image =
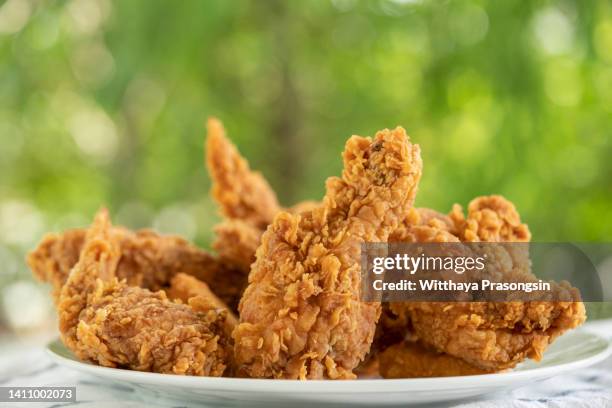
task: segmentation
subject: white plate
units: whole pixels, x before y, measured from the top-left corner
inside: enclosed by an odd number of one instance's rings
[[[198,377],[168,375],[102,367],[78,361],[57,339],[47,346],[47,351],[54,361],[62,365],[97,377],[111,383],[129,384],[139,391],[139,397],[148,401],[178,403],[182,406],[190,406],[204,403],[225,405],[233,403],[272,405],[331,404],[404,405],[455,400],[514,388],[589,366],[603,360],[611,354],[610,342],[597,334],[574,330],[560,338],[548,349],[540,363],[529,361],[522,364],[512,371],[495,374],[455,377],[384,380],[380,379],[369,379],[334,381],[307,381]]]

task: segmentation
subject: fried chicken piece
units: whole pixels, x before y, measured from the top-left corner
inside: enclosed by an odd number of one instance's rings
[[[179,300],[187,305],[192,298],[199,297],[201,302],[206,302],[207,308],[221,311],[223,310],[227,311],[226,321],[228,337],[239,321],[227,305],[212,292],[207,284],[190,275],[179,273],[173,277],[170,283],[170,287],[166,291],[168,298],[175,300]]]
[[[323,203],[309,212],[299,214],[279,213],[264,234],[249,279],[249,284],[240,303],[240,323],[234,332],[235,358],[239,376],[298,379],[354,378],[353,370],[369,350],[380,310],[378,302],[360,302],[360,245],[364,242],[385,242],[413,201],[422,167],[419,146],[410,144],[403,128],[379,131],[374,139],[352,136],[345,145],[343,178],[328,178]]]
[[[74,352],[77,357],[109,367],[127,368],[141,371],[193,375],[220,376],[224,373],[231,355],[231,343],[223,328],[227,313],[210,307],[204,299],[197,297],[190,299],[188,305],[171,302],[163,291],[155,292],[129,285],[116,279],[121,256],[120,238],[111,228],[107,212],[103,210],[97,216],[87,235],[79,260],[70,273],[66,283],[61,290],[58,307],[61,337],[65,345]]]
[[[512,367],[526,358],[541,359],[542,353],[553,340],[564,332],[583,323],[585,319],[585,310],[578,291],[565,282],[553,286],[557,299],[566,299],[570,301],[490,302],[402,302],[390,303],[388,310],[397,317],[400,323],[409,322],[406,332],[410,332],[428,347],[458,358],[480,369],[497,371]],[[529,239],[530,235],[526,225],[520,223],[520,218],[512,203],[499,196],[477,198],[471,202],[467,219],[457,216],[456,206],[451,216],[458,226],[459,235],[473,241],[489,240],[497,242],[524,241]],[[513,281],[535,281],[527,260],[526,249],[501,244],[495,247],[485,247],[490,265],[499,265],[498,275]],[[415,225],[413,232],[409,227],[400,236],[406,242],[456,242],[458,237],[454,237],[446,231],[432,226]],[[391,370],[385,367],[381,362],[381,370]],[[394,332],[398,333],[398,327],[393,327]]]
[[[242,220],[253,226],[263,230],[270,224],[274,216],[281,210],[274,192],[261,174],[250,169],[247,161],[241,156],[236,148],[225,136],[225,131],[220,121],[214,118],[209,118],[207,125],[206,160],[211,177],[213,181],[212,194],[215,199],[221,206],[222,213],[226,218]]]
[[[215,227],[216,237],[212,245],[219,255],[221,261],[232,267],[223,274],[216,276],[214,287],[216,293],[224,293],[226,297],[238,299],[246,286],[251,265],[255,260],[255,252],[261,241],[261,236],[276,214],[282,210],[278,203],[275,193],[262,175],[250,169],[248,162],[226,136],[221,122],[214,118],[209,118],[207,126],[206,161],[212,181],[212,195],[221,208],[221,212],[225,220]],[[310,210],[320,203],[312,201],[303,201],[288,209],[293,214]],[[232,309],[236,302],[231,301]]]
[[[415,342],[400,342],[389,347],[379,355],[379,370],[382,377],[390,379],[403,378],[440,377],[486,374],[494,371],[479,368],[469,364],[458,358],[446,354],[433,351]]]
[[[522,224],[518,213],[513,203],[499,195],[493,195],[479,197],[471,201],[468,207],[468,215],[466,219],[461,208],[458,204],[455,204],[449,216],[455,225],[457,235],[463,242],[529,242],[531,238],[531,234],[526,224]]]
[[[71,269],[77,262],[85,239],[86,231],[83,229],[72,229],[60,234],[48,234],[43,237],[37,248],[30,252],[27,256],[26,261],[33,274],[38,280],[52,284],[52,296],[55,303],[57,304],[60,292],[66,280]]]
[[[113,227],[111,232],[118,240],[121,254],[117,270],[117,279],[125,279],[128,285],[158,290],[166,286],[174,275],[179,272],[187,273],[207,282],[211,282],[215,276],[224,274],[225,267],[210,254],[196,247],[180,237],[160,235],[150,230],[142,230],[134,232],[122,227]],[[60,234],[47,234],[36,249],[28,254],[27,261],[35,277],[42,281],[51,283],[53,287],[52,294],[56,304],[60,292],[72,268],[77,262],[85,240],[86,229],[73,229]]]

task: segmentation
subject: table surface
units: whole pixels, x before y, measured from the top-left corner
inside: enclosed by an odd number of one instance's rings
[[[150,402],[145,403],[139,400],[136,393],[131,387],[100,383],[95,379],[51,362],[44,352],[44,345],[57,335],[49,332],[43,336],[30,337],[18,340],[8,338],[0,339],[0,386],[6,387],[29,386],[77,386],[77,403],[19,403],[0,405],[19,408],[31,407],[42,408],[75,406],[93,408],[114,406],[143,408],[152,406]],[[447,406],[476,408],[493,407],[529,407],[533,406],[576,407],[612,407],[612,357],[597,366],[574,373],[553,378],[532,387],[527,386],[508,392],[492,394],[475,399],[442,404],[437,406]],[[612,319],[585,324],[584,329],[612,338]],[[173,405],[155,405],[165,408]]]

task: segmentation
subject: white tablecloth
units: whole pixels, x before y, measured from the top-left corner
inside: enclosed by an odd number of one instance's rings
[[[57,365],[50,361],[41,347],[31,347],[11,350],[0,350],[0,386],[6,387],[15,386],[76,386],[78,402],[74,403],[20,403],[0,405],[19,408],[41,407],[70,407],[74,406],[91,408],[112,407],[132,407],[136,408],[155,407],[181,407],[180,403],[173,405],[155,405],[139,401],[134,390],[129,385],[109,385],[69,369]],[[538,383],[532,387],[528,386],[509,392],[490,395],[471,400],[433,406],[437,407],[485,408],[498,407],[518,408],[531,407],[552,407],[559,408],[572,407],[587,408],[612,407],[612,358],[596,366],[568,375],[563,375]],[[607,337],[612,337],[612,319],[585,325],[585,329],[599,333]]]

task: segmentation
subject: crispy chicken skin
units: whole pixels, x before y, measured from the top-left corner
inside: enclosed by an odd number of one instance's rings
[[[353,136],[346,143],[342,178],[328,178],[323,203],[311,211],[299,214],[279,213],[264,234],[249,279],[249,284],[240,303],[240,323],[234,332],[236,369],[241,376],[294,379],[354,378],[353,370],[369,350],[380,311],[380,304],[361,302],[359,298],[361,280],[359,263],[361,243],[386,241],[414,200],[422,167],[419,146],[410,144],[403,128],[379,131],[373,139]]]
[[[577,291],[565,282],[552,286],[558,295],[575,301],[489,302],[390,302],[388,311],[396,318],[387,317],[381,321],[388,326],[390,333],[401,334],[401,324],[408,325],[404,329],[429,348],[461,359],[479,369],[498,371],[512,367],[526,358],[540,359],[543,352],[552,341],[564,332],[581,324],[585,319],[585,310]],[[520,218],[512,203],[500,196],[478,197],[470,203],[468,217],[463,217],[456,205],[450,216],[460,237],[453,236],[448,231],[431,224],[425,225],[417,223],[414,228],[407,227],[398,237],[407,242],[456,242],[460,240],[506,242],[527,241],[530,236],[527,226],[520,223]],[[530,281],[535,279],[527,263],[523,262],[521,253],[514,247],[501,244],[493,248],[487,249],[488,263],[499,265],[501,275],[516,280]],[[392,369],[383,366],[381,361],[381,371]],[[501,260],[495,264],[494,259]]]
[[[186,273],[204,281],[211,282],[215,276],[223,274],[224,266],[213,256],[177,236],[164,236],[149,230],[142,230],[134,232],[122,227],[113,227],[110,232],[119,241],[120,257],[117,268],[117,279],[125,279],[129,285],[139,286],[153,290],[158,290],[166,286],[174,275],[179,272]],[[77,262],[84,243],[87,231],[83,229],[72,229],[60,234],[47,234],[36,249],[28,254],[27,262],[35,277],[42,281],[51,283],[53,287],[52,293],[55,302],[72,268]]]
[[[220,121],[214,118],[209,118],[207,125],[206,160],[211,177],[213,181],[212,194],[215,200],[220,204],[222,214],[229,219],[240,219],[255,227],[264,230],[280,209],[275,193],[261,174],[250,169],[247,161],[241,156],[236,148],[226,137],[224,128]]]
[[[191,298],[188,305],[170,302],[163,291],[155,292],[126,284],[125,280],[117,281],[117,270],[122,255],[118,236],[112,231],[107,212],[103,210],[99,213],[87,234],[81,254],[60,293],[58,309],[62,341],[81,359],[95,362],[103,366],[126,368],[142,371],[191,375],[221,376],[225,371],[231,356],[230,341],[223,328],[227,312],[212,308],[200,297]]]
[[[471,201],[468,207],[468,214],[466,218],[459,204],[455,204],[449,216],[455,226],[455,233],[463,242],[529,242],[531,238],[531,234],[526,224],[521,223],[519,214],[516,209],[513,203],[501,196],[497,195],[479,197]]]

